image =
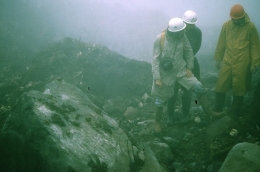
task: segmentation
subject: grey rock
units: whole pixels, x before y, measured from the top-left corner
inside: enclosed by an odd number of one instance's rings
[[[137,118],[140,114],[139,110],[134,107],[130,106],[128,107],[127,108],[125,112],[124,111],[124,116],[126,119],[133,120]]]
[[[156,158],[154,153],[151,148],[147,145],[145,145],[145,160],[144,164],[142,168],[139,172],[148,172],[152,171],[161,172],[165,172],[165,171],[160,164],[157,158]]]
[[[259,146],[255,144],[249,143],[243,142],[245,143],[240,143],[234,146],[230,151],[220,169],[219,172],[236,172],[240,171],[253,172],[259,172],[260,170],[260,148]]]
[[[114,120],[106,115],[105,113],[92,103],[88,97],[82,91],[76,87],[67,83],[60,78],[47,85],[44,92],[34,91],[26,92],[19,98],[15,107],[7,119],[2,130],[1,135],[5,142],[9,146],[11,155],[14,149],[17,157],[11,156],[11,159],[6,158],[6,170],[11,171],[15,171],[18,169],[24,171],[117,171],[129,171],[130,157],[133,156],[129,150],[132,146],[127,136]],[[16,144],[9,145],[14,141]]]

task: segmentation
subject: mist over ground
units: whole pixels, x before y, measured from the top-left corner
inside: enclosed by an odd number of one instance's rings
[[[147,168],[152,169],[143,171],[158,171],[164,168],[170,171],[204,171],[211,172],[218,171],[230,149],[237,143],[247,142],[259,145],[259,137],[260,71],[252,77],[252,88],[245,97],[245,107],[239,120],[229,115],[219,119],[213,119],[206,116],[196,98],[192,99],[190,121],[184,125],[177,122],[182,119],[181,105],[176,106],[176,125],[169,126],[163,134],[163,141],[153,134],[154,128],[154,99],[149,94],[152,82],[151,64],[153,43],[156,37],[162,30],[166,28],[169,20],[174,17],[181,17],[186,10],[193,10],[197,12],[199,21],[197,25],[202,29],[203,35],[202,46],[197,56],[201,66],[202,84],[209,89],[208,96],[212,105],[215,103],[213,88],[217,79],[213,59],[215,47],[221,27],[225,21],[229,19],[229,9],[236,3],[241,3],[260,31],[258,0],[245,1],[223,0],[210,1],[206,0],[164,0],[157,2],[150,0],[6,0],[0,0],[0,126],[2,130],[0,134],[0,169],[7,171],[29,171],[37,171],[51,164],[58,168],[68,167],[69,171],[79,171],[69,165],[76,166],[80,163],[86,164],[97,171],[105,171],[110,160],[116,160],[111,155],[116,152],[114,148],[123,152],[136,152],[133,163],[119,157],[120,161],[130,165],[122,165],[116,161],[115,165],[121,168],[130,166],[132,172]],[[45,138],[51,136],[48,128],[39,129],[40,120],[48,127],[56,126],[63,130],[52,130],[61,137],[57,139]],[[233,164],[238,165],[238,169],[245,168],[252,169],[252,165],[248,166],[248,161],[241,158],[241,150]],[[60,85],[53,84],[53,91],[43,92],[45,85],[53,81],[63,83],[65,87],[61,89]],[[104,120],[95,121],[105,113],[109,114],[116,122]],[[78,144],[71,144],[75,139],[74,135],[87,137],[91,142],[76,139]],[[228,92],[225,104],[229,109],[232,99],[232,94]],[[33,115],[32,111],[37,109],[43,112],[39,117]],[[80,98],[86,94],[93,103],[89,103]],[[78,153],[84,158],[75,154],[75,162],[71,161],[71,152]],[[146,157],[136,158],[140,152],[134,150],[134,146]],[[111,150],[97,156],[97,150]],[[114,132],[122,129],[127,136],[122,139],[122,133]],[[111,134],[117,135],[119,139],[111,141]],[[55,144],[63,140],[69,141],[60,145]],[[77,134],[73,128],[86,133]],[[86,149],[81,146],[76,146],[82,143],[86,144]],[[80,149],[67,149],[65,145]],[[145,150],[143,142],[150,145]],[[88,131],[96,131],[90,137]],[[118,147],[119,143],[124,143],[125,147]],[[251,157],[259,162],[259,156]],[[108,161],[102,161],[103,157],[108,157]],[[168,118],[164,114],[164,124]],[[44,170],[48,171],[67,171],[65,170]],[[181,93],[177,99],[181,101]],[[84,128],[88,123],[90,128]],[[256,170],[260,163],[256,163]],[[86,155],[82,149],[87,150]],[[203,76],[208,71],[209,75]],[[69,151],[64,153],[62,149]],[[84,110],[87,106],[89,111]],[[97,118],[92,116],[96,113]],[[227,165],[232,164],[227,161]],[[110,148],[106,147],[111,144]]]
[[[239,3],[243,5],[250,18],[260,30],[259,9],[259,0],[244,1],[242,0],[231,0],[227,1],[223,0],[214,1],[202,0],[184,0],[180,1],[174,0],[164,0],[157,2],[150,0],[128,0],[124,1],[120,0],[1,0],[0,10],[1,30],[1,34],[7,37],[12,36],[15,43],[22,46],[27,46],[29,51],[35,51],[50,43],[61,40],[65,37],[72,37],[88,43],[101,44],[106,46],[110,49],[119,53],[129,58],[150,62],[152,58],[152,49],[155,38],[167,25],[169,20],[174,17],[181,17],[186,10],[194,10],[198,16],[198,21],[197,26],[201,28],[203,35],[202,46],[197,56],[206,56],[212,60],[214,51],[221,27],[224,22],[229,19],[229,13],[230,9],[234,4]],[[12,35],[7,35],[11,33],[15,33]]]

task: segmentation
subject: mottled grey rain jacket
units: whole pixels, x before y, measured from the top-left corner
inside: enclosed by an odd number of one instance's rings
[[[187,89],[189,90],[196,81],[196,79],[185,80],[183,83],[183,79],[186,73],[186,69],[193,69],[193,63],[194,57],[192,49],[190,44],[185,34],[182,39],[174,39],[176,40],[170,39],[165,33],[165,38],[163,47],[161,52],[160,38],[161,40],[161,33],[156,38],[153,49],[152,74],[153,72],[153,84],[151,94],[155,96],[166,97],[170,97],[174,95],[174,84],[176,80]],[[167,58],[172,60],[173,68],[167,72],[163,70],[160,65],[160,61]],[[155,79],[161,79],[163,84],[161,88],[158,88],[155,84]]]

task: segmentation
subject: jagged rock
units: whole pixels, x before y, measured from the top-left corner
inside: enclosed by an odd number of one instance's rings
[[[138,107],[139,108],[143,108],[144,106],[145,105],[141,102],[139,102]]]
[[[154,130],[154,120],[152,119],[148,120],[147,120],[139,122],[136,124],[138,125],[136,130],[137,130],[136,136],[137,134],[140,138],[141,137],[151,134]]]
[[[133,146],[133,152],[134,156],[139,157],[137,158],[144,162],[145,161],[145,157],[144,150],[141,150],[139,149],[135,146]]]
[[[128,107],[127,107],[126,111],[124,113],[124,117],[127,119],[132,120],[137,118],[140,114],[139,110],[131,106],[130,106]]]
[[[142,96],[142,100],[146,101],[149,97],[150,96],[146,93]]]
[[[224,133],[229,133],[230,130],[235,127],[235,124],[229,116],[225,116],[211,123],[207,128],[207,138],[208,144],[210,144],[214,141],[216,137],[223,134]]]
[[[158,141],[153,141],[155,142],[150,142],[149,145],[153,151],[156,157],[161,163],[166,164],[168,165],[173,159],[173,155],[169,146],[165,143]]]
[[[158,161],[155,157],[155,154],[154,153],[148,145],[146,145],[145,148],[145,158],[146,160],[141,170],[138,171],[141,172],[148,172],[152,171],[161,172],[165,172],[165,171],[162,167]]]
[[[6,159],[1,164],[1,169],[5,171],[84,171],[129,171],[130,157],[133,156],[129,150],[132,145],[125,133],[121,130],[116,122],[109,117],[90,101],[88,97],[78,88],[65,82],[61,78],[47,85],[44,92],[34,91],[26,92],[19,98],[15,107],[5,123],[1,135],[1,159]]]
[[[177,147],[178,144],[180,144],[180,141],[172,138],[170,137],[166,137],[168,136],[164,137],[163,136],[164,141],[171,147],[169,148],[173,148]]]
[[[213,122],[207,127],[206,134],[206,140],[208,147],[210,151],[210,158],[213,159],[219,156],[225,156],[234,144],[235,144],[237,137],[235,138],[230,134],[232,131],[233,130],[239,130],[238,127],[239,126],[236,121],[232,120],[233,119],[228,116],[225,116]],[[229,140],[224,142],[223,143],[223,139]]]
[[[234,146],[229,153],[221,167],[219,171],[220,172],[236,172],[240,171],[251,172],[258,172],[260,169],[260,148],[258,145],[250,143],[245,143],[240,143]]]

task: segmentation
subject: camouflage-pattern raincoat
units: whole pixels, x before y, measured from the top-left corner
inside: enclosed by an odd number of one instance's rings
[[[215,92],[226,92],[232,87],[234,97],[235,96],[243,96],[246,94],[247,86],[246,80],[250,66],[258,66],[260,62],[259,49],[259,38],[257,30],[254,24],[250,20],[246,13],[245,20],[245,24],[241,26],[237,26],[233,24],[232,20],[225,22],[222,28],[218,41],[215,53],[214,59],[217,61],[222,61],[222,64],[220,70],[218,79],[216,85]]]
[[[183,80],[186,73],[186,69],[193,69],[193,63],[194,57],[192,49],[190,44],[185,34],[183,38],[174,40],[169,37],[166,32],[164,41],[164,45],[161,51],[161,43],[160,45],[161,34],[158,35],[154,43],[153,52],[152,70],[153,78],[153,82],[151,94],[157,96],[168,98],[174,95],[174,85],[176,80],[187,89],[189,90],[197,80],[195,77],[191,77],[188,79]],[[173,68],[166,71],[161,67],[160,62],[166,59],[170,59],[172,62]],[[155,83],[156,79],[161,79],[163,85],[160,89]]]

